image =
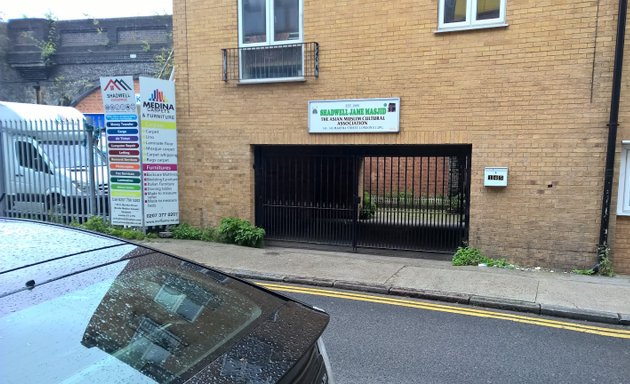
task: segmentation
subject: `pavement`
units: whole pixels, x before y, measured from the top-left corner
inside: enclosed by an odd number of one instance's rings
[[[614,277],[588,276],[541,270],[521,270],[471,266],[467,267],[453,267],[449,261],[431,260],[412,257],[383,256],[357,253],[274,247],[250,248],[225,244],[190,240],[154,239],[143,244],[246,279],[281,282],[410,297],[574,319],[630,326],[630,276],[619,275]]]

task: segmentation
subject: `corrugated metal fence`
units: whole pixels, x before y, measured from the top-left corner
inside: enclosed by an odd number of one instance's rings
[[[81,222],[94,215],[98,215],[107,218],[109,214],[108,199],[108,183],[107,160],[104,143],[99,141],[100,133],[82,121],[56,120],[22,120],[18,121],[0,121],[0,216],[28,218],[38,220],[68,223],[75,221]]]

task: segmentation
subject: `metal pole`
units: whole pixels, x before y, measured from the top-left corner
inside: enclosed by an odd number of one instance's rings
[[[95,216],[97,214],[96,207],[96,193],[95,176],[94,153],[94,127],[89,123],[85,122],[85,131],[87,136],[88,162],[89,192],[89,211],[91,216]],[[80,120],[75,123],[80,124]]]
[[[6,193],[7,183],[5,166],[6,167],[8,166],[8,162],[4,158],[4,140],[5,140],[3,132],[5,128],[3,121],[0,121],[0,164],[2,164],[0,167],[0,216],[6,216],[6,199],[7,201]]]

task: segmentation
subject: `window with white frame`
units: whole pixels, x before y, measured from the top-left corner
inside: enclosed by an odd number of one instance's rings
[[[617,215],[630,216],[630,142],[624,142],[622,147],[621,154],[620,172],[618,189],[617,204]]]
[[[506,4],[506,0],[439,0],[439,10],[438,31],[486,28],[500,26],[505,26]]]
[[[239,20],[240,76],[241,80],[289,79],[303,77],[303,33],[302,12],[303,4],[302,0],[238,0]]]

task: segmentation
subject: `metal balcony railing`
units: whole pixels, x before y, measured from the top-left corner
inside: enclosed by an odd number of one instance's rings
[[[319,78],[319,44],[315,42],[301,43],[222,49],[223,59],[223,81],[237,80],[241,82],[257,82],[300,79],[311,77]]]

